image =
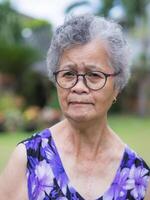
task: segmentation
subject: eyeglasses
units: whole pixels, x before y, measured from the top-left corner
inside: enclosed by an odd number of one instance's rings
[[[55,77],[56,82],[61,88],[68,89],[73,88],[77,83],[79,79],[79,76],[83,77],[84,84],[90,89],[94,90],[98,90],[103,88],[105,85],[107,81],[107,78],[113,76],[117,76],[120,72],[120,71],[115,73],[109,74],[99,71],[91,71],[84,74],[80,74],[75,71],[67,70],[60,70],[53,73],[53,74]]]

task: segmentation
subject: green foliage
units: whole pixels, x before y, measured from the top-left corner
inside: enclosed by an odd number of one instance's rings
[[[50,27],[49,28],[51,32],[51,26],[47,21],[43,20],[35,19],[25,18],[23,19],[22,20],[22,27],[24,28],[28,28],[34,30],[38,29],[42,27],[42,28],[46,27]]]
[[[48,89],[48,82],[45,76],[43,76],[40,74],[36,72],[32,71],[26,71],[23,75],[20,83],[21,87],[22,88],[18,88],[19,92],[19,94],[24,96],[26,100],[26,105],[36,105],[40,107],[42,107],[47,103],[48,95],[47,93]]]
[[[22,99],[19,97],[13,95],[9,93],[4,93],[6,94],[1,94],[0,103],[0,131],[4,130],[11,131],[18,129],[19,131],[22,127],[22,123],[23,121],[21,113],[21,107],[20,107],[23,103]]]
[[[1,72],[15,75],[17,78],[18,74],[20,76],[29,68],[31,64],[38,60],[40,58],[39,53],[32,48],[28,46],[24,45],[20,43],[12,44],[11,45],[3,42],[4,41],[0,41],[0,70]]]
[[[21,19],[17,13],[11,8],[9,3],[7,2],[3,2],[5,3],[0,4],[0,70],[3,74],[4,73],[12,74],[16,76],[23,74],[32,63],[39,58],[39,55],[37,51],[29,46],[25,45],[23,42],[22,33],[21,35],[22,28]]]
[[[46,27],[46,31],[49,31],[51,35],[51,27],[49,23],[43,20],[37,20],[21,14],[11,8],[10,3],[4,0],[0,5],[0,71],[1,75],[6,74],[12,75],[15,79],[15,83],[14,92],[17,92],[17,94],[22,95],[26,98],[27,105],[33,105],[33,104],[41,106],[42,102],[45,103],[46,101],[47,89],[45,85],[43,76],[34,72],[33,73],[32,64],[43,58],[42,51],[38,50],[30,44],[26,42],[22,35],[22,30],[25,28],[30,28],[33,33],[33,37],[38,37],[40,33],[39,29],[41,30]],[[35,45],[37,44],[32,44]]]
[[[145,17],[146,12],[145,11],[147,5],[147,1],[145,0],[134,0],[130,1],[126,0],[122,0],[122,4],[126,13],[126,15],[128,23],[129,26],[133,26],[136,23],[137,17]]]
[[[57,110],[60,110],[60,107],[57,93],[55,86],[51,91],[51,96],[50,107]]]
[[[0,109],[1,113],[3,110],[4,112],[10,109],[11,108],[12,108],[16,107],[14,99],[12,95],[8,94],[2,95],[1,93],[0,104]]]
[[[0,5],[0,36],[1,40],[2,40],[10,44],[21,41],[22,40],[21,31],[21,23],[20,19],[15,11],[10,7],[10,3],[9,2],[5,2],[1,4]]]
[[[111,7],[112,9],[114,2],[113,0],[102,0],[101,2],[102,4],[101,9],[100,7],[96,14],[99,15],[109,16],[108,15],[108,14],[110,10]]]
[[[39,19],[34,19],[27,16],[22,15],[18,13],[13,9],[11,8],[10,3],[6,1],[2,2],[4,3],[0,3],[0,38],[4,39],[2,40],[8,43],[13,43],[20,42],[23,40],[21,32],[22,32],[22,29],[27,28],[34,30],[40,29],[45,27],[49,28],[49,29],[51,33],[51,26],[47,21]]]

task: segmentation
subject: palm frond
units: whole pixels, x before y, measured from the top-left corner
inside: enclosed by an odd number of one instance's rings
[[[90,5],[90,2],[88,1],[80,1],[76,2],[72,4],[65,9],[65,13],[67,14],[75,8],[77,8],[81,6]]]

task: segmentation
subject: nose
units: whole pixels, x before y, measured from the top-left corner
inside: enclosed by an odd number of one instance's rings
[[[88,93],[89,92],[89,88],[87,87],[83,76],[78,76],[78,78],[77,82],[74,87],[71,88],[72,93],[73,92],[80,93]]]

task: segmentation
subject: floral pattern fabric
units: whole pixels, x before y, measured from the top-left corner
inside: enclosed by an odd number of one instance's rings
[[[64,169],[56,147],[49,128],[35,134],[30,138],[21,142],[26,146],[27,154],[27,172],[28,190],[29,200],[85,200],[71,185],[67,176]],[[146,190],[150,179],[150,169],[144,161],[132,150],[127,146],[126,146],[122,160],[118,169],[115,177],[108,190],[100,197],[96,200],[143,200],[145,195]]]

